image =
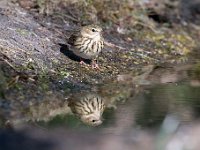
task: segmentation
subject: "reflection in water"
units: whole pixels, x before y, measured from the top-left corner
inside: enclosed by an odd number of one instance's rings
[[[4,125],[4,121],[9,119],[14,126],[14,131],[19,128],[17,123],[22,122],[22,124],[28,122],[28,125],[32,125],[29,132],[33,132],[33,136],[40,135],[36,138],[38,139],[43,138],[40,132],[45,132],[47,141],[49,141],[48,137],[57,144],[61,150],[66,148],[70,149],[112,149],[119,150],[123,149],[158,150],[163,149],[170,150],[174,150],[174,147],[181,144],[186,149],[191,149],[192,145],[194,147],[193,141],[199,143],[200,127],[199,122],[193,130],[193,128],[197,119],[199,119],[200,113],[200,103],[199,99],[200,95],[200,87],[192,87],[184,83],[180,84],[170,84],[150,86],[134,88],[123,85],[118,85],[114,84],[110,85],[103,85],[101,89],[96,90],[97,93],[86,91],[80,91],[77,93],[70,93],[74,95],[67,99],[60,97],[57,99],[51,95],[47,97],[54,98],[53,100],[40,101],[37,105],[33,105],[29,108],[21,109],[15,109],[12,114],[9,115],[12,117],[4,117],[6,113],[0,115],[0,125]],[[80,145],[83,143],[87,143],[90,147],[91,143],[95,146],[93,148],[88,148],[87,145]],[[59,127],[59,131],[51,130],[52,127]],[[84,125],[98,126],[98,129]],[[0,149],[7,149],[1,145]],[[35,127],[37,132],[33,131],[33,127]],[[8,146],[13,141],[8,141]],[[62,127],[62,132],[60,132],[60,127]],[[63,149],[59,146],[63,144]],[[41,150],[46,148],[37,148]],[[195,138],[190,139],[189,136]],[[66,141],[62,141],[65,137]],[[0,131],[0,138],[1,136],[1,129]],[[43,130],[47,128],[49,130]],[[49,132],[54,132],[53,134]]]
[[[102,124],[102,115],[105,108],[105,103],[101,97],[99,95],[95,94],[90,94],[84,94],[84,96],[80,95],[75,95],[77,96],[69,99],[69,106],[74,114],[78,116],[81,120],[83,122],[86,124],[94,126],[98,126],[98,125]]]

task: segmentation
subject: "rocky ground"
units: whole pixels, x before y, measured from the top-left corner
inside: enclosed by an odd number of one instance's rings
[[[105,24],[114,20],[109,20],[105,23],[101,23],[104,28],[104,36],[107,42],[107,44],[99,58],[99,63],[101,67],[100,71],[92,70],[90,66],[81,66],[68,50],[67,44],[67,40],[74,28],[78,27],[85,22],[90,23],[92,19],[83,18],[83,20],[78,23],[73,19],[69,18],[70,14],[68,13],[75,13],[72,16],[78,13],[76,7],[67,3],[62,7],[58,10],[53,11],[50,15],[45,16],[40,13],[35,12],[31,9],[26,10],[20,7],[23,6],[24,8],[31,7],[31,4],[20,1],[19,6],[17,2],[1,1],[1,26],[0,40],[1,50],[1,57],[2,63],[6,63],[10,67],[16,72],[24,75],[19,75],[19,80],[25,76],[30,80],[35,81],[39,75],[47,75],[63,79],[72,80],[76,82],[83,82],[92,84],[101,83],[109,79],[116,79],[117,75],[129,73],[133,74],[137,74],[137,70],[142,68],[143,66],[160,64],[165,63],[178,63],[183,61],[187,61],[186,55],[198,46],[196,40],[194,40],[195,35],[189,32],[190,26],[186,28],[183,26],[179,29],[180,25],[175,23],[173,28],[165,27],[158,24],[150,19],[148,21],[147,27],[145,27],[145,22],[138,23],[131,29],[119,22],[120,24],[114,22],[110,25]],[[41,11],[45,8],[44,13],[48,13],[47,8],[48,4],[40,6]],[[126,23],[132,22],[131,17]],[[69,12],[64,12],[64,9],[68,10]]]

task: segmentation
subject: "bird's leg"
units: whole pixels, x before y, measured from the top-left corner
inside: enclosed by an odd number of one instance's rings
[[[86,64],[83,59],[80,59],[80,63],[79,61],[80,65],[86,65]]]
[[[81,65],[85,65],[86,64],[82,59],[80,62]]]
[[[92,60],[91,64],[93,69],[100,69],[97,62],[97,59],[92,59]]]

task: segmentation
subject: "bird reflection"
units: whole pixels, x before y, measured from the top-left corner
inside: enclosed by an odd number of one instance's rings
[[[69,104],[68,104],[74,114],[80,118],[82,122],[88,125],[94,126],[98,126],[98,125],[102,124],[102,115],[105,108],[105,103],[101,97],[99,95],[95,94],[87,93],[89,94],[82,94],[76,95],[70,98],[69,100]]]

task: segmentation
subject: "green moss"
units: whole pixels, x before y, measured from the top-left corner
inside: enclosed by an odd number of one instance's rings
[[[63,77],[67,77],[71,74],[69,72],[65,71],[60,71],[60,73],[59,74]]]
[[[48,91],[50,89],[49,85],[50,87],[50,83],[49,78],[47,74],[39,74],[38,79],[38,85],[40,90],[44,91]]]
[[[161,34],[159,33],[148,32],[148,33],[144,35],[146,39],[152,42],[154,42],[157,46],[157,47],[161,49],[160,53],[166,53],[166,52],[170,54],[171,53],[181,55],[186,55],[190,53],[191,51],[195,46],[195,42],[189,35],[185,34],[177,33],[173,33],[173,34],[165,32]]]
[[[17,30],[15,31],[21,35],[27,36],[30,32],[28,30],[24,29],[18,29],[20,28],[16,29]]]

